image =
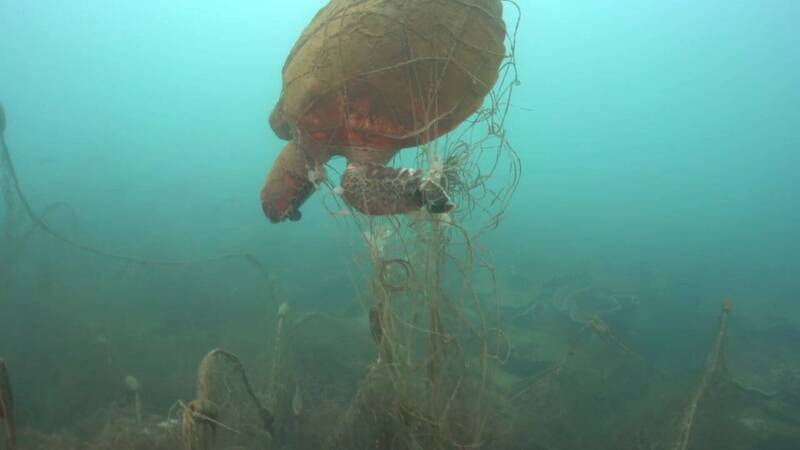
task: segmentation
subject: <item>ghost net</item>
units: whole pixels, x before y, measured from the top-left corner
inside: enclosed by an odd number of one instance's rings
[[[420,23],[386,23],[388,19],[378,14],[364,14],[352,23],[350,32],[362,34],[363,39],[374,38],[374,48],[379,49],[382,36],[399,27],[406,40],[407,61],[374,71],[404,80],[403,93],[421,116],[413,118],[419,132],[414,150],[402,150],[401,156],[414,158],[412,173],[444,188],[456,208],[448,213],[436,214],[423,210],[402,216],[365,216],[348,209],[335,190],[324,198],[326,207],[334,215],[355,223],[368,254],[357,273],[363,274],[367,288],[362,300],[378,355],[369,368],[343,417],[323,443],[324,448],[417,448],[431,449],[488,447],[493,436],[490,430],[499,395],[491,376],[510,348],[499,324],[491,254],[478,242],[481,235],[499,224],[520,176],[519,160],[509,142],[504,128],[513,89],[518,83],[514,53],[517,24],[505,29],[499,2],[446,0],[434,2],[442,9],[432,8],[430,20]],[[502,29],[500,45],[505,48],[496,83],[475,113],[447,135],[439,128],[452,109],[442,110],[455,96],[449,75],[476,63],[459,58],[492,58],[484,31],[475,22]],[[344,20],[347,15],[328,11],[331,21]],[[444,10],[459,12],[446,17],[435,15]],[[391,165],[407,165],[401,157]],[[368,78],[374,73],[353,75]],[[365,188],[365,196],[375,192]]]

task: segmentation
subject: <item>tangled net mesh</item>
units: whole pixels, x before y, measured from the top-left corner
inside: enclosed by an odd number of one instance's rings
[[[273,422],[273,418],[254,391],[240,359],[235,355],[223,349],[213,349],[202,359],[197,370],[196,391],[195,399],[188,402],[178,401],[177,406],[177,413],[180,424],[180,441],[186,450],[201,450],[212,449],[217,443],[217,429],[229,432],[222,435],[229,444],[267,441]],[[252,420],[255,416],[261,420]]]
[[[413,167],[414,173],[440,184],[457,208],[444,215],[420,211],[401,216],[366,216],[350,211],[334,192],[325,196],[324,205],[346,230],[354,223],[360,234],[352,243],[355,253],[366,246],[366,258],[354,258],[352,271],[356,286],[366,286],[361,295],[371,335],[378,354],[360,384],[343,419],[325,442],[325,448],[476,448],[486,445],[491,436],[490,428],[496,418],[498,389],[492,380],[493,371],[506,356],[510,347],[497,319],[498,300],[490,251],[479,244],[481,233],[499,226],[521,174],[519,159],[507,137],[505,125],[514,88],[519,84],[515,55],[519,8],[514,2],[502,2],[513,10],[507,16],[515,18],[505,35],[505,52],[497,81],[478,110],[454,130],[438,139],[440,119],[450,111],[440,111],[440,86],[448,71],[464,65],[452,56],[472,41],[460,39],[452,18],[442,18],[437,27],[451,31],[452,45],[445,59],[416,72],[414,57],[404,63],[412,102],[425,105],[421,129],[415,149],[402,150],[392,165]],[[461,5],[465,14],[489,14],[478,2],[452,0],[438,3]],[[424,34],[424,30],[416,29],[405,32]],[[405,53],[413,55],[417,48],[408,48]],[[494,16],[490,19],[501,22],[503,18]],[[364,179],[365,196],[369,183]],[[399,26],[413,28],[412,23]]]

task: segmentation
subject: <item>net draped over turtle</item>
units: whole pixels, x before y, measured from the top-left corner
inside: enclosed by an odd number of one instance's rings
[[[319,11],[292,48],[283,69],[283,89],[270,117],[270,124],[279,137],[289,140],[272,167],[261,195],[263,211],[272,222],[300,219],[299,207],[314,191],[317,183],[324,178],[323,166],[332,156],[343,156],[349,161],[342,179],[343,197],[353,207],[369,215],[397,214],[425,208],[434,213],[446,212],[453,207],[439,181],[418,170],[390,168],[384,165],[401,149],[424,144],[452,130],[478,109],[498,78],[498,70],[505,55],[504,41],[506,32],[500,0],[333,0]]]

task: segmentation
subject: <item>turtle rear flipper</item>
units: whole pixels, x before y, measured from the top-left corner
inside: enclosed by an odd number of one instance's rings
[[[454,207],[445,191],[439,184],[424,176],[423,171],[407,168],[391,168],[377,163],[349,163],[342,179],[343,196],[347,203],[362,213],[369,215],[388,215],[412,212],[424,208],[432,213],[446,213]]]

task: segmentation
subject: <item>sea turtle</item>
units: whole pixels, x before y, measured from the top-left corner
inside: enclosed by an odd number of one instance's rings
[[[323,166],[332,156],[343,156],[348,160],[340,192],[348,204],[365,214],[374,215],[398,214],[425,208],[433,213],[448,212],[453,206],[436,177],[413,169],[392,168],[385,165],[400,149],[423,144],[452,130],[479,108],[498,77],[498,70],[505,53],[501,0],[332,0],[316,14],[297,41],[283,66],[281,95],[270,116],[270,126],[279,137],[289,141],[278,156],[267,177],[261,196],[262,207],[269,221],[300,220],[299,207],[314,191],[325,176]]]

